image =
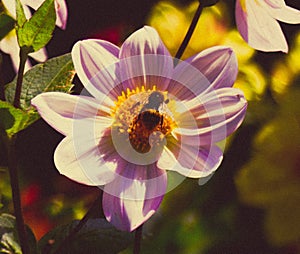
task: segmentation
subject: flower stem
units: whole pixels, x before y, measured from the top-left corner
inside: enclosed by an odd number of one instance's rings
[[[29,51],[28,50],[26,47],[21,47],[20,50],[20,55],[19,53],[20,58],[19,69],[18,68],[17,81],[16,88],[13,105],[17,108],[20,108],[20,99],[21,95],[23,78],[25,66],[28,56]]]
[[[195,13],[192,21],[183,41],[180,46],[175,56],[174,64],[175,66],[178,62],[178,61],[182,56],[190,40],[195,29],[201,14],[204,7],[204,5],[203,5],[199,2],[198,8],[197,9]]]
[[[59,254],[63,252],[62,251],[70,242],[75,236],[83,227],[91,217],[94,213],[94,210],[98,208],[101,203],[103,194],[102,190],[99,195],[92,205],[88,211],[85,215],[79,222],[70,232],[66,237],[59,245],[53,253],[55,254]],[[46,252],[42,252],[45,254],[49,253],[50,249]]]
[[[8,166],[9,170],[13,202],[14,208],[14,212],[16,219],[16,225],[20,244],[22,252],[22,254],[30,254],[30,252],[27,239],[27,233],[26,233],[24,221],[22,213],[21,202],[20,191],[18,177],[18,168],[15,147],[16,140],[16,136],[15,134],[8,142]]]
[[[5,92],[4,83],[3,74],[2,70],[3,64],[2,54],[0,52],[0,100],[4,101],[6,100],[5,96]]]
[[[133,254],[138,254],[140,253],[141,243],[142,237],[143,223],[142,225],[138,227],[135,231],[134,247]]]

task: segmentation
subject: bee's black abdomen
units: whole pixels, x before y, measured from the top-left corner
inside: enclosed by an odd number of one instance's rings
[[[145,111],[141,113],[140,113],[138,118],[142,123],[149,131],[154,130],[154,129],[161,121],[161,117],[162,117],[160,113],[155,111]]]
[[[162,140],[165,134],[169,132],[170,126],[169,127],[170,121],[167,117],[166,124],[164,114],[159,110],[161,106],[162,107],[164,102],[168,103],[169,102],[168,98],[166,101],[164,94],[158,91],[153,91],[149,96],[147,102],[141,108],[138,115],[134,116],[131,124],[128,129],[129,136],[129,140],[132,146],[137,152],[142,153],[146,153],[150,151],[151,147],[149,141],[149,137],[154,133],[158,134],[157,138]],[[140,106],[140,104],[136,103],[135,106]],[[157,145],[160,142],[156,141]],[[163,134],[161,138],[160,134]]]

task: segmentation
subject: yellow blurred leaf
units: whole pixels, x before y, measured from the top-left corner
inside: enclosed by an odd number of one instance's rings
[[[289,54],[286,55],[284,60],[276,63],[274,68],[272,72],[271,85],[271,89],[276,99],[279,100],[288,92],[289,88],[297,83],[297,79],[300,75],[300,61],[299,63],[300,55],[300,33],[298,33],[295,38]]]
[[[239,65],[240,65],[250,60],[253,56],[255,52],[255,50],[246,43],[241,36],[239,32],[235,29],[234,29],[230,31],[225,37],[223,44],[224,45],[231,47],[233,49],[237,56]]]
[[[152,10],[148,22],[149,24],[157,30],[169,51],[174,56],[183,40],[199,3],[196,1],[184,8],[178,6],[171,2],[165,1],[160,1]],[[186,50],[182,58],[184,59],[212,46],[221,44],[227,32],[227,19],[220,13],[226,13],[225,4],[219,3],[212,7],[204,9],[200,19],[195,29],[194,33]]]
[[[259,66],[253,63],[249,63],[244,65],[239,66],[239,73],[236,81],[234,85],[234,87],[241,89],[244,93],[247,100],[258,100],[263,94],[266,88],[267,83],[266,82],[264,74],[260,68],[259,67]]]
[[[253,151],[252,158],[236,175],[235,180],[240,200],[246,204],[265,209],[265,230],[267,238],[272,245],[277,246],[281,246],[293,244],[300,240],[300,223],[299,219],[300,209],[300,178],[299,169],[300,147],[300,89],[290,89],[279,103],[275,118],[266,124],[256,136],[253,143]]]

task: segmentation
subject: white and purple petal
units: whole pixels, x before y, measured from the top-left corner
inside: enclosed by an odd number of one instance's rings
[[[46,48],[42,48],[37,51],[29,54],[29,56],[36,60],[38,62],[45,62],[47,59],[48,58]]]
[[[7,0],[2,0],[2,2],[7,10],[9,15],[11,15],[15,20],[16,18],[16,8],[15,1]],[[28,20],[31,16],[31,13],[29,8],[27,6],[23,6],[23,9],[26,17]],[[24,0],[33,3],[36,1],[30,0]],[[23,3],[24,5],[24,1],[20,1]],[[39,1],[41,0],[37,0]]]
[[[165,90],[172,74],[173,66],[173,59],[163,43],[155,29],[145,26],[144,27],[135,32],[125,40],[120,50],[120,72],[124,86],[134,90],[137,87],[145,86],[146,89],[151,89],[155,84],[159,90]]]
[[[109,183],[117,177],[116,171],[120,157],[112,148],[111,144],[108,142],[101,142],[102,147],[99,147],[100,145],[97,140],[99,140],[92,135],[86,132],[80,132],[82,133],[75,136],[68,136],[63,139],[57,147],[54,154],[54,163],[59,172],[72,180],[86,185],[97,186],[103,185]],[[110,139],[105,129],[103,127],[102,137],[99,139]],[[102,125],[97,125],[99,129]]]
[[[261,1],[258,3],[252,0],[246,0],[241,4],[241,0],[237,0],[236,3],[236,12],[235,12],[237,27],[240,33],[246,42],[252,47],[258,50],[269,52],[272,51],[277,51],[288,52],[288,46],[286,40],[279,24],[276,19],[279,19],[283,21],[292,21],[288,23],[298,23],[297,13],[295,13],[295,10],[290,10],[290,8],[282,7],[282,1],[278,2],[279,1]],[[290,18],[287,16],[291,14]]]
[[[79,119],[91,119],[95,121],[101,121],[102,125],[110,125],[112,120],[108,117],[110,109],[104,105],[100,105],[95,99],[91,97],[70,95],[68,94],[57,92],[49,92],[47,93],[43,93],[37,96],[31,100],[31,104],[36,108],[43,119],[51,126],[56,130],[64,135],[71,135],[74,131],[75,126],[75,121]]]
[[[187,110],[181,113],[179,117],[176,121],[179,127],[173,130],[174,133],[183,137],[182,142],[189,144],[194,142],[196,137],[199,138],[200,145],[211,145],[226,138],[228,136],[238,128],[242,122],[245,116],[247,107],[247,102],[243,94],[239,89],[231,88],[222,88],[186,102],[185,105]]]
[[[300,11],[296,9],[285,5],[284,1],[283,3],[280,7],[268,8],[267,9],[268,13],[277,20],[279,20],[279,21],[291,24],[299,24],[300,22]]]
[[[103,197],[103,208],[106,219],[121,230],[132,231],[138,227],[151,217],[157,210],[161,202],[166,191],[167,183],[167,177],[166,173],[158,168],[153,164],[147,166],[137,165],[123,161],[119,166],[120,174],[114,181],[106,185],[105,185]]]
[[[168,88],[169,92],[181,100],[187,100],[219,88],[232,86],[236,78],[238,70],[236,56],[231,48],[222,46],[216,46],[205,50],[193,56],[186,60],[179,63],[174,70],[173,79]]]
[[[114,93],[113,89],[120,84],[118,77],[118,66],[119,58],[118,60],[119,48],[111,43],[103,40],[91,39],[80,41],[73,46],[72,51],[72,57],[75,69],[79,78],[89,93],[93,96],[100,102],[107,101],[112,107],[114,101],[120,93]],[[109,93],[112,96],[108,97]]]
[[[66,29],[67,20],[68,16],[68,11],[67,6],[65,0],[56,0],[55,2],[56,14],[57,16],[56,21],[56,25],[62,29]]]
[[[203,178],[208,176],[212,174],[219,166],[223,158],[223,153],[221,149],[215,145],[210,147],[204,147],[200,148],[196,146],[192,146],[178,143],[170,147],[166,147],[163,151],[157,163],[157,166],[162,169],[175,171],[187,177],[194,178]]]

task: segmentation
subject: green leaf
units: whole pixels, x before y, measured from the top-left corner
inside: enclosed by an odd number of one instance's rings
[[[20,246],[18,242],[17,232],[16,227],[16,221],[14,216],[7,214],[2,214],[0,217],[0,253],[17,254],[22,254]],[[27,236],[30,248],[30,253],[35,254],[37,254],[36,240],[32,232],[29,227],[26,227],[27,231]]]
[[[26,72],[24,76],[21,97],[21,107],[27,110],[31,107],[30,102],[32,98],[41,93],[51,91],[70,92],[72,85],[72,81],[75,74],[74,68],[71,56],[71,54],[67,54],[54,58],[53,58],[42,64],[39,64],[35,66],[27,72]],[[6,86],[6,98],[11,104],[13,103],[16,84],[16,79]]]
[[[0,40],[1,40],[13,29],[14,29],[15,24],[15,20],[11,17],[5,14],[6,13],[1,13],[0,16]]]
[[[20,109],[13,107],[10,103],[6,102],[0,100],[0,128],[6,132],[8,137],[10,138],[11,137],[15,134],[29,126],[31,124],[39,118],[38,113],[33,110],[33,109],[29,111],[26,112]]]
[[[15,1],[16,5],[16,13],[17,25],[17,29],[21,28],[27,21],[24,11],[22,4],[20,1],[21,0],[17,0]]]
[[[43,47],[48,43],[52,36],[55,26],[56,19],[56,15],[54,3],[54,0],[45,0],[43,3],[33,15],[29,20],[22,24],[25,20],[21,17],[17,19],[18,26],[17,27],[17,34],[19,45],[20,47],[24,47],[29,48],[31,52],[35,52]],[[17,3],[20,4],[20,0],[17,0]]]
[[[104,219],[90,219],[76,235],[67,243],[63,243],[63,249],[60,250],[60,253],[65,253],[80,254],[84,253],[95,254],[101,253],[102,254],[114,254],[119,252],[127,248],[133,241],[133,233],[126,232],[117,230],[109,223]],[[38,244],[39,248],[42,253],[46,250],[50,250],[49,254],[53,253],[58,247],[62,241],[69,233],[80,221],[74,221],[67,225],[58,227],[44,236]]]

